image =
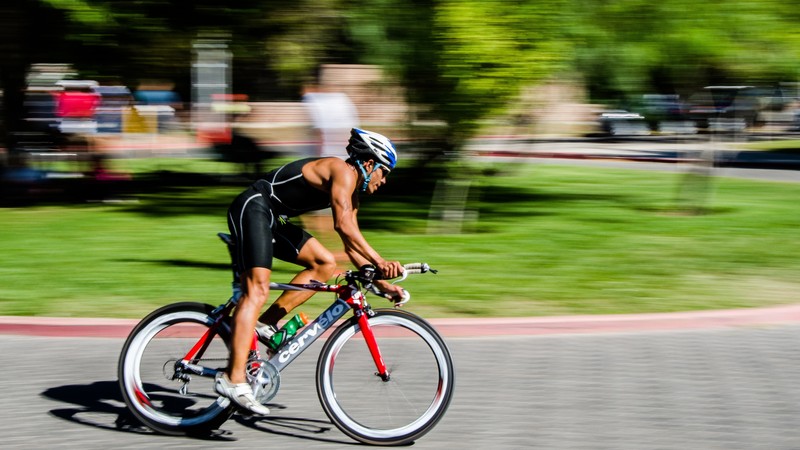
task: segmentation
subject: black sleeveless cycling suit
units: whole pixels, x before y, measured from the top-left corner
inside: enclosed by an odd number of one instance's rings
[[[242,193],[233,201],[228,211],[228,227],[237,245],[237,272],[241,273],[254,267],[262,267],[271,269],[273,256],[288,262],[295,262],[299,252],[311,235],[299,227],[290,223],[286,219],[306,212],[324,209],[330,207],[330,194],[315,188],[307,183],[302,174],[302,169],[306,164],[321,158],[306,158],[285,165],[268,173]]]

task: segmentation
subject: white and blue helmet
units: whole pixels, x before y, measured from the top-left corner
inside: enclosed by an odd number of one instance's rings
[[[362,161],[371,159],[390,170],[394,169],[397,162],[397,153],[394,144],[387,138],[381,134],[364,130],[353,128],[351,134],[348,145],[346,148],[350,157],[358,161]]]

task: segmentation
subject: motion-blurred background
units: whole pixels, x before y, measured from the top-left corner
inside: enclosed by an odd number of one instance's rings
[[[353,125],[387,134],[399,145],[402,163],[380,195],[363,203],[362,226],[385,252],[405,260],[435,257],[451,274],[417,286],[432,313],[444,315],[633,312],[748,306],[789,302],[797,287],[792,234],[797,231],[796,186],[711,179],[720,161],[749,152],[780,153],[778,168],[796,168],[800,74],[800,11],[791,3],[762,0],[716,1],[563,0],[543,1],[470,0],[448,1],[181,1],[22,0],[0,4],[0,138],[0,212],[3,216],[1,314],[138,315],[172,298],[226,297],[227,255],[213,234],[224,229],[224,213],[230,199],[256,177],[285,160],[303,155],[342,155],[348,132]],[[670,164],[668,174],[610,172],[596,168],[550,167],[528,164],[535,155],[612,154],[632,151]],[[320,218],[303,221],[328,245],[338,245]],[[474,261],[491,270],[475,279]]]

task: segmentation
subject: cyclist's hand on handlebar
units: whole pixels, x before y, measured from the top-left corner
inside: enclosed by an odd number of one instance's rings
[[[384,261],[377,265],[378,270],[384,279],[389,279],[396,278],[402,275],[404,269],[402,265],[397,261]]]
[[[378,280],[373,283],[378,289],[389,297],[393,301],[398,302],[402,300],[407,294],[405,290],[398,285],[392,284],[382,280]]]

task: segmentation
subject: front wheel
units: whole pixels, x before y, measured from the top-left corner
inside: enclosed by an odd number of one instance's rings
[[[376,368],[355,317],[338,327],[323,347],[317,366],[317,392],[323,408],[330,419],[342,432],[361,442],[374,445],[400,445],[412,442],[430,431],[444,415],[452,397],[454,382],[454,368],[450,353],[445,343],[432,326],[417,316],[402,310],[377,310],[369,322],[389,372],[389,377],[386,381],[376,374]]]
[[[215,429],[230,417],[232,410],[231,402],[214,391],[214,372],[226,368],[229,355],[230,329],[226,321],[217,321],[210,314],[213,309],[210,305],[189,302],[168,305],[155,311],[142,320],[132,331],[122,349],[118,366],[118,375],[122,396],[129,409],[142,423],[159,432],[172,435],[207,433]],[[195,372],[188,369],[181,361],[191,364]],[[185,359],[189,353],[193,355],[191,360]],[[202,374],[195,373],[201,368]]]

